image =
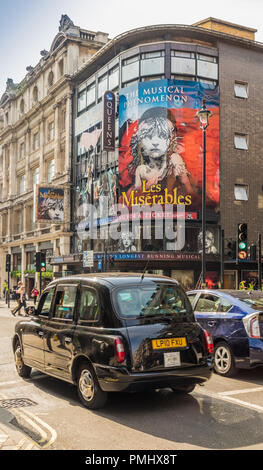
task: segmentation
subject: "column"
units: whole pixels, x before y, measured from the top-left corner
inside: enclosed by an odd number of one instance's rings
[[[16,159],[17,143],[16,139],[12,139],[10,144],[9,151],[9,188],[8,190],[9,198],[16,194],[16,175],[15,171],[16,163]]]
[[[31,130],[28,128],[26,132],[25,139],[25,188],[26,192],[30,191],[31,187],[30,174],[30,163],[31,143]]]
[[[22,245],[21,248],[21,280],[25,285],[25,276],[24,272],[26,269],[26,258],[25,245]]]
[[[72,96],[72,92],[66,95],[66,109],[65,130],[65,160],[64,164],[65,172],[68,176],[68,181],[71,181],[70,180],[71,170],[70,172],[72,162],[71,161],[72,157],[71,152],[72,130],[72,104],[71,100]]]
[[[6,200],[8,191],[7,184],[8,179],[7,176],[7,153],[8,151],[6,143],[3,147],[3,200]]]
[[[60,138],[59,140],[60,135],[59,128],[59,103],[54,104],[54,115],[55,113],[54,120],[54,128],[55,126],[54,133],[54,174],[55,178],[59,175],[61,171],[60,156]]]
[[[40,123],[39,129],[40,147],[39,151],[40,155],[39,164],[39,183],[42,184],[45,182],[45,174],[44,155],[45,135],[45,122],[44,118],[43,118]]]
[[[12,221],[13,212],[11,208],[8,208],[7,223],[7,241],[10,241],[12,237],[13,233],[13,219]]]

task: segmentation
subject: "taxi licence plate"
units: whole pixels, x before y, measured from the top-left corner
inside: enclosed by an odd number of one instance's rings
[[[158,339],[152,340],[152,348],[156,350],[174,348],[182,348],[187,346],[186,338],[184,337],[180,337],[182,338],[170,338]]]

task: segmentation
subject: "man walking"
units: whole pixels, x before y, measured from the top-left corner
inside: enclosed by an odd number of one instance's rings
[[[15,309],[11,310],[12,315],[15,316],[18,311],[19,313],[17,314],[22,316],[22,314],[20,312],[21,308],[24,307],[25,314],[27,314],[26,310],[25,291],[25,287],[21,281],[18,284],[18,288],[16,292],[19,296],[19,303],[17,307]]]

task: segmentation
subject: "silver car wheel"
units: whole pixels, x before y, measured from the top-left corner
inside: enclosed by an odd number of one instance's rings
[[[215,354],[215,359],[214,357],[216,367],[220,373],[225,373],[230,369],[231,365],[231,355],[229,349],[222,345],[221,346],[217,348]]]
[[[92,400],[94,396],[95,386],[94,381],[92,375],[90,371],[86,369],[84,369],[81,374],[79,380],[79,389],[82,395],[85,400],[90,401]]]

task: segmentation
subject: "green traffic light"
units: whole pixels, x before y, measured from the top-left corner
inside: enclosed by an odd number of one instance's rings
[[[245,250],[247,248],[247,244],[245,242],[241,242],[239,243],[239,247],[241,250]]]

